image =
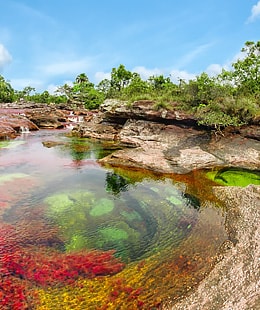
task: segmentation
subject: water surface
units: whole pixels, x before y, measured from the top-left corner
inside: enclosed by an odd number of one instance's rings
[[[224,229],[225,211],[213,195],[211,188],[215,184],[202,173],[196,172],[187,175],[157,176],[147,172],[105,168],[98,164],[97,159],[107,155],[113,149],[113,145],[83,139],[68,137],[65,131],[42,130],[35,133],[26,133],[14,140],[0,142],[0,266],[1,270],[0,299],[0,309],[156,309],[169,299],[178,299],[198,283],[212,267],[219,247],[227,237]]]

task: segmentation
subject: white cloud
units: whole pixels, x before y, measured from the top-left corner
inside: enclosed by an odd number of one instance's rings
[[[43,20],[52,24],[55,24],[55,20],[49,16],[45,14],[43,13],[45,12],[36,9],[23,3],[13,2],[12,1],[13,9],[16,11],[20,12],[22,15],[27,16],[31,19],[33,18],[39,20]]]
[[[209,65],[206,69],[206,73],[210,76],[214,76],[220,74],[222,71],[222,69],[226,69],[227,71],[227,66],[223,66],[219,64],[213,64]]]
[[[77,75],[88,70],[90,67],[92,63],[93,62],[89,59],[84,58],[84,59],[79,60],[75,60],[58,62],[53,63],[42,66],[39,67],[39,70],[44,74],[51,76],[67,74],[70,74]]]
[[[141,78],[145,80],[152,76],[164,75],[163,74],[163,70],[156,68],[152,69],[148,69],[142,66],[138,66],[138,67],[133,68],[132,72],[136,72],[136,73],[140,74]]]
[[[12,57],[8,51],[4,46],[5,45],[0,44],[0,70],[2,70],[4,66],[12,61]]]
[[[25,87],[30,86],[35,88],[37,92],[37,89],[45,87],[43,81],[35,79],[26,79],[20,78],[22,79],[10,79],[10,82],[13,88],[17,90],[21,90]]]
[[[58,85],[50,84],[48,85],[46,90],[51,94],[55,94],[55,92],[58,88],[59,86]]]
[[[110,73],[100,72],[96,72],[94,76],[95,81],[93,82],[97,84],[101,81],[105,79],[109,79],[110,81],[111,75]]]
[[[257,4],[253,5],[252,9],[251,10],[251,14],[249,18],[248,17],[248,22],[252,22],[257,18],[260,16],[260,1],[258,1]]]
[[[188,73],[187,71],[174,69],[170,72],[171,77],[171,81],[174,83],[178,84],[180,80],[185,80],[187,83],[190,80],[194,79],[196,76],[196,75],[192,73]]]

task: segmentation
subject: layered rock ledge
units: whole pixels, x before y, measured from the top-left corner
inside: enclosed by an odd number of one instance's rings
[[[253,126],[245,128],[229,128],[225,131],[217,134],[210,130],[197,125],[197,120],[191,115],[174,111],[155,111],[151,109],[151,102],[141,101],[136,103],[130,107],[126,104],[119,103],[115,101],[106,101],[101,108],[101,112],[93,116],[89,122],[82,123],[72,130],[72,134],[84,137],[114,141],[120,149],[112,153],[111,155],[100,160],[100,163],[115,166],[123,166],[127,167],[148,169],[160,173],[187,173],[195,169],[210,168],[218,166],[230,166],[251,169],[259,169],[260,165],[260,137],[259,126]]]

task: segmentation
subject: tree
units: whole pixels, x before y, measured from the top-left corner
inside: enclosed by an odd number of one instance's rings
[[[12,88],[11,84],[6,81],[5,81],[4,77],[0,75],[0,102],[5,102],[5,103],[9,102],[13,102],[15,97],[15,93],[13,88]]]
[[[246,95],[255,95],[260,93],[260,41],[256,42],[251,41],[247,41],[241,51],[245,56],[244,58],[238,60],[234,63],[232,65],[234,69],[233,74],[234,82],[237,87],[239,92]]]
[[[128,86],[124,88],[123,93],[129,98],[139,98],[143,96],[148,93],[149,87],[149,86],[147,82],[142,80],[139,74],[137,73],[132,73],[132,77],[130,82]]]
[[[90,82],[86,74],[84,73],[80,73],[76,78],[71,87],[67,84],[66,84],[58,88],[58,92],[65,95],[67,97],[68,101],[80,107],[83,107],[89,109],[93,109],[98,108],[99,105],[103,102],[104,98],[104,94],[100,91],[96,89],[95,88],[94,84]]]
[[[132,73],[130,71],[126,70],[124,65],[120,64],[118,68],[113,68],[111,74],[111,86],[113,90],[118,91],[119,91],[127,86],[130,82],[132,77]]]
[[[97,86],[97,90],[102,93],[103,93],[104,97],[107,98],[109,97],[111,86],[111,81],[108,79],[103,79],[102,82],[101,80]]]
[[[166,78],[162,75],[158,75],[160,76],[153,76],[149,77],[148,82],[149,80],[150,85],[156,90],[162,90],[167,88],[171,85],[173,84],[170,79],[170,77],[166,77]]]

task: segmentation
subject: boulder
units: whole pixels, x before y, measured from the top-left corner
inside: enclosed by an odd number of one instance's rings
[[[18,135],[21,131],[25,129],[31,131],[40,129],[38,127],[38,126],[26,118],[22,116],[13,114],[15,115],[0,115],[0,138],[3,139],[8,138],[12,138]]]
[[[53,129],[62,128],[64,127],[64,123],[66,123],[67,119],[66,113],[60,110],[56,110],[55,108],[49,107],[46,107],[42,108],[26,109],[25,112],[26,117],[34,123],[40,128],[49,128]]]

